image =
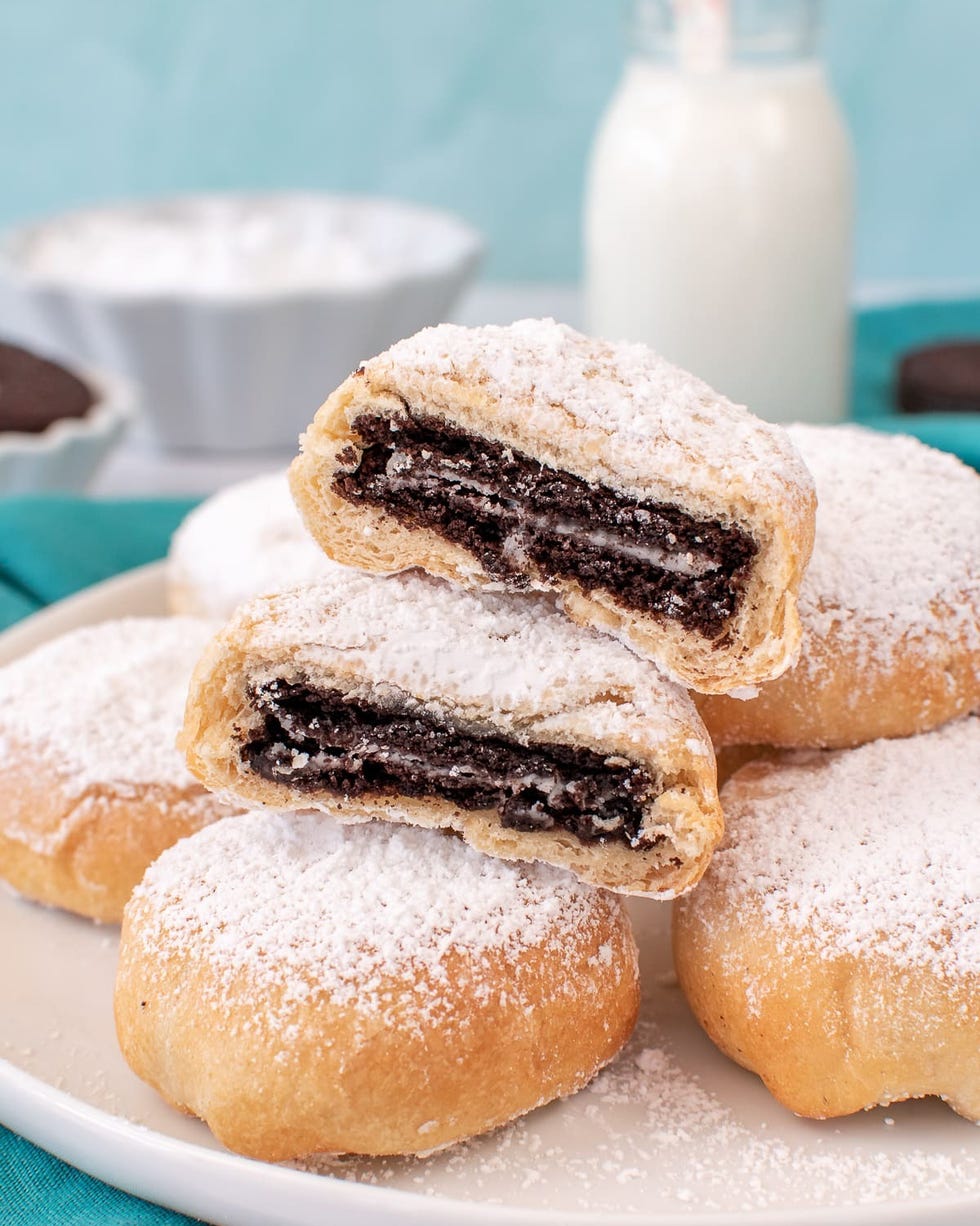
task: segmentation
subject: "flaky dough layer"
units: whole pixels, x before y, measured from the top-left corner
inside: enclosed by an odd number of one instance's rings
[[[574,580],[548,581],[536,571],[527,575],[531,588],[556,591],[569,617],[621,639],[682,683],[702,692],[720,692],[778,676],[795,658],[801,637],[795,599],[812,546],[815,499],[809,475],[783,431],[760,421],[642,346],[615,345],[587,338],[551,321],[526,320],[506,328],[465,329],[446,325],[424,331],[361,366],[322,406],[305,436],[290,475],[293,492],[307,526],[327,553],[340,562],[387,574],[414,565],[472,588],[494,583],[473,555],[427,528],[410,529],[375,507],[345,501],[333,488],[334,477],[361,450],[351,423],[364,412],[398,417],[406,409],[510,447],[549,466],[635,498],[674,505],[696,517],[743,529],[758,544],[739,608],[717,640],[710,641],[668,619],[631,610],[604,589],[587,592]]]
[[[506,859],[539,860],[569,869],[586,882],[622,892],[672,898],[698,880],[722,831],[711,746],[688,695],[617,643],[573,626],[544,600],[468,593],[422,575],[378,576],[349,574],[334,583],[260,599],[241,609],[205,652],[192,680],[181,742],[192,772],[209,788],[255,803],[281,808],[323,806],[347,821],[364,814],[382,819],[457,830],[475,848]],[[362,794],[351,806],[329,793],[259,776],[242,761],[241,746],[263,721],[249,704],[249,686],[280,678],[385,704],[419,703],[462,731],[488,732],[527,744],[570,744],[636,764],[662,783],[659,797],[646,803],[644,818],[652,834],[664,836],[657,846],[637,849],[617,840],[585,842],[565,829],[522,831],[503,827],[496,810],[466,810],[445,799]]]

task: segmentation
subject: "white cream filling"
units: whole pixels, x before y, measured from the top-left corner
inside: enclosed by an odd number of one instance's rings
[[[362,755],[370,753],[372,760],[418,770],[435,782],[464,780],[476,786],[495,788],[499,786],[498,776],[477,764],[436,765],[423,756],[401,749],[386,749],[376,743],[367,743],[348,749],[338,749],[337,754],[321,751],[313,755],[297,750],[293,747],[280,743],[275,747],[289,753],[290,761],[274,767],[274,774],[285,781],[311,766],[315,770],[328,770],[336,767],[338,754],[347,757],[349,770],[359,770],[363,762]],[[552,775],[529,771],[512,777],[516,785],[515,792],[534,788],[545,797],[545,803],[557,804],[567,786]],[[600,832],[612,833],[623,825],[623,818],[617,815],[605,817],[592,813],[582,812]]]
[[[464,781],[473,785],[494,788],[499,786],[498,776],[478,764],[436,764],[426,757],[401,748],[386,748],[376,742],[363,742],[348,749],[338,747],[336,754],[323,751],[310,755],[283,744],[276,746],[290,753],[290,761],[275,768],[275,774],[285,778],[311,765],[315,769],[329,769],[336,766],[337,755],[346,756],[350,769],[359,770],[368,755],[372,761],[418,771],[434,781]],[[566,787],[553,775],[529,771],[511,777],[519,790],[532,788],[540,792],[550,801],[557,801]]]
[[[548,516],[528,510],[515,500],[508,499],[492,487],[454,469],[445,461],[439,474],[424,474],[421,479],[413,479],[408,475],[413,467],[413,457],[396,449],[388,460],[385,473],[392,488],[415,488],[428,480],[433,486],[454,485],[467,493],[497,498],[502,506],[517,513],[523,521],[520,527],[509,533],[503,548],[504,555],[513,563],[519,563],[526,557],[525,532],[529,530],[543,534],[572,537],[601,551],[615,553],[674,574],[697,578],[719,569],[720,565],[703,552],[676,553],[655,544],[632,543],[605,529],[586,528],[571,519],[553,520]]]

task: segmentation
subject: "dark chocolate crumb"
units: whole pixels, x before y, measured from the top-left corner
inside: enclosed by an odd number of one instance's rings
[[[503,826],[520,831],[566,828],[585,842],[624,841],[632,847],[648,847],[663,839],[650,840],[642,833],[643,809],[660,791],[647,769],[576,745],[535,743],[525,745],[501,736],[460,731],[422,708],[385,708],[330,690],[321,691],[303,683],[277,679],[250,690],[249,702],[263,717],[262,726],[242,743],[240,760],[261,777],[305,790],[321,790],[345,796],[380,795],[444,798],[466,810],[497,809]]]
[[[430,529],[472,553],[490,576],[520,590],[534,577],[550,582],[571,578],[586,591],[607,590],[625,607],[671,619],[713,641],[723,634],[738,608],[751,561],[757,551],[756,543],[736,526],[697,520],[674,505],[636,502],[623,494],[554,469],[494,441],[469,435],[453,426],[407,413],[396,417],[364,412],[352,425],[361,446],[359,463],[346,459],[332,486],[345,500],[378,506],[404,525]]]

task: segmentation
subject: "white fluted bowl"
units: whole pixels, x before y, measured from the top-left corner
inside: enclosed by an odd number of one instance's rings
[[[77,369],[72,372],[89,386],[96,400],[82,417],[57,419],[40,432],[0,431],[0,496],[60,492],[82,492],[87,488],[103,462],[122,437],[136,415],[136,396],[130,384],[117,376]]]
[[[167,448],[234,452],[291,450],[319,404],[361,361],[424,326],[442,321],[478,265],[484,245],[478,233],[451,214],[398,202],[375,199],[287,193],[262,196],[191,196],[73,213],[8,232],[0,244],[0,333],[123,373],[140,386],[143,412],[157,439]],[[259,251],[248,217],[267,219],[266,248]],[[237,217],[246,227],[236,237],[219,225]]]

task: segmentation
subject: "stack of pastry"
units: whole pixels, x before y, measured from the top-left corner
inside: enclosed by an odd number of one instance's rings
[[[204,1117],[228,1145],[267,1158],[313,1151],[418,1152],[462,1138],[582,1085],[624,1042],[637,1012],[636,966],[627,919],[615,894],[679,898],[675,945],[680,978],[696,1014],[725,1052],[757,1071],[794,1110],[821,1116],[930,1092],[977,1116],[977,862],[966,830],[976,816],[978,668],[977,475],[917,443],[844,428],[781,430],[761,423],[640,347],[602,345],[549,323],[526,322],[506,329],[430,329],[364,365],[320,409],[289,478],[305,524],[329,560],[318,580],[246,603],[209,646],[194,675],[182,740],[192,772],[217,794],[257,808],[182,843],[151,869],[128,911],[117,999],[120,1039],[133,1067],[172,1101]],[[722,793],[730,834],[709,866],[722,833],[713,748],[757,758]],[[813,564],[814,485],[799,451],[813,470],[821,499]],[[811,757],[780,760],[776,747],[807,747]]]
[[[916,443],[843,428],[783,430],[761,422],[642,347],[596,342],[545,320],[503,328],[430,328],[360,367],[319,410],[289,477],[308,538],[278,477],[224,494],[194,514],[174,540],[170,592],[175,611],[230,617],[196,663],[179,740],[208,815],[150,866],[125,912],[116,998],[118,1037],[131,1067],[172,1103],[203,1118],[229,1147],[268,1160],[328,1152],[419,1153],[454,1142],[582,1087],[626,1042],[639,1008],[636,952],[621,895],[677,899],[677,969],[695,1013],[724,1051],[759,1073],[795,1111],[828,1115],[915,1094],[942,1093],[964,1114],[979,1115],[977,858],[968,831],[980,814],[976,779],[980,692],[980,495],[976,473]],[[94,731],[147,724],[142,707],[111,707],[120,679],[89,720]],[[0,733],[19,747],[33,723],[24,672]],[[718,804],[715,750],[757,758],[729,781]],[[183,833],[177,825],[131,859],[126,880]],[[37,890],[21,867],[15,884],[45,901],[74,906],[69,894]],[[72,849],[79,804],[57,819],[60,845]]]
[[[116,1001],[119,1040],[132,1067],[173,1103],[204,1118],[228,1146],[264,1159],[318,1151],[421,1152],[466,1137],[585,1084],[624,1044],[638,1011],[637,957],[620,894],[672,899],[699,880],[722,833],[713,748],[685,686],[716,692],[758,684],[786,669],[799,648],[797,593],[813,540],[813,482],[783,431],[761,422],[642,347],[598,343],[550,322],[528,321],[505,328],[427,330],[361,367],[320,409],[291,472],[291,488],[310,533],[330,560],[318,579],[246,602],[207,648],[194,674],[181,743],[192,771],[211,791],[253,808],[171,848],[150,870],[126,911]],[[187,582],[206,514],[179,539],[181,608],[196,607]]]

